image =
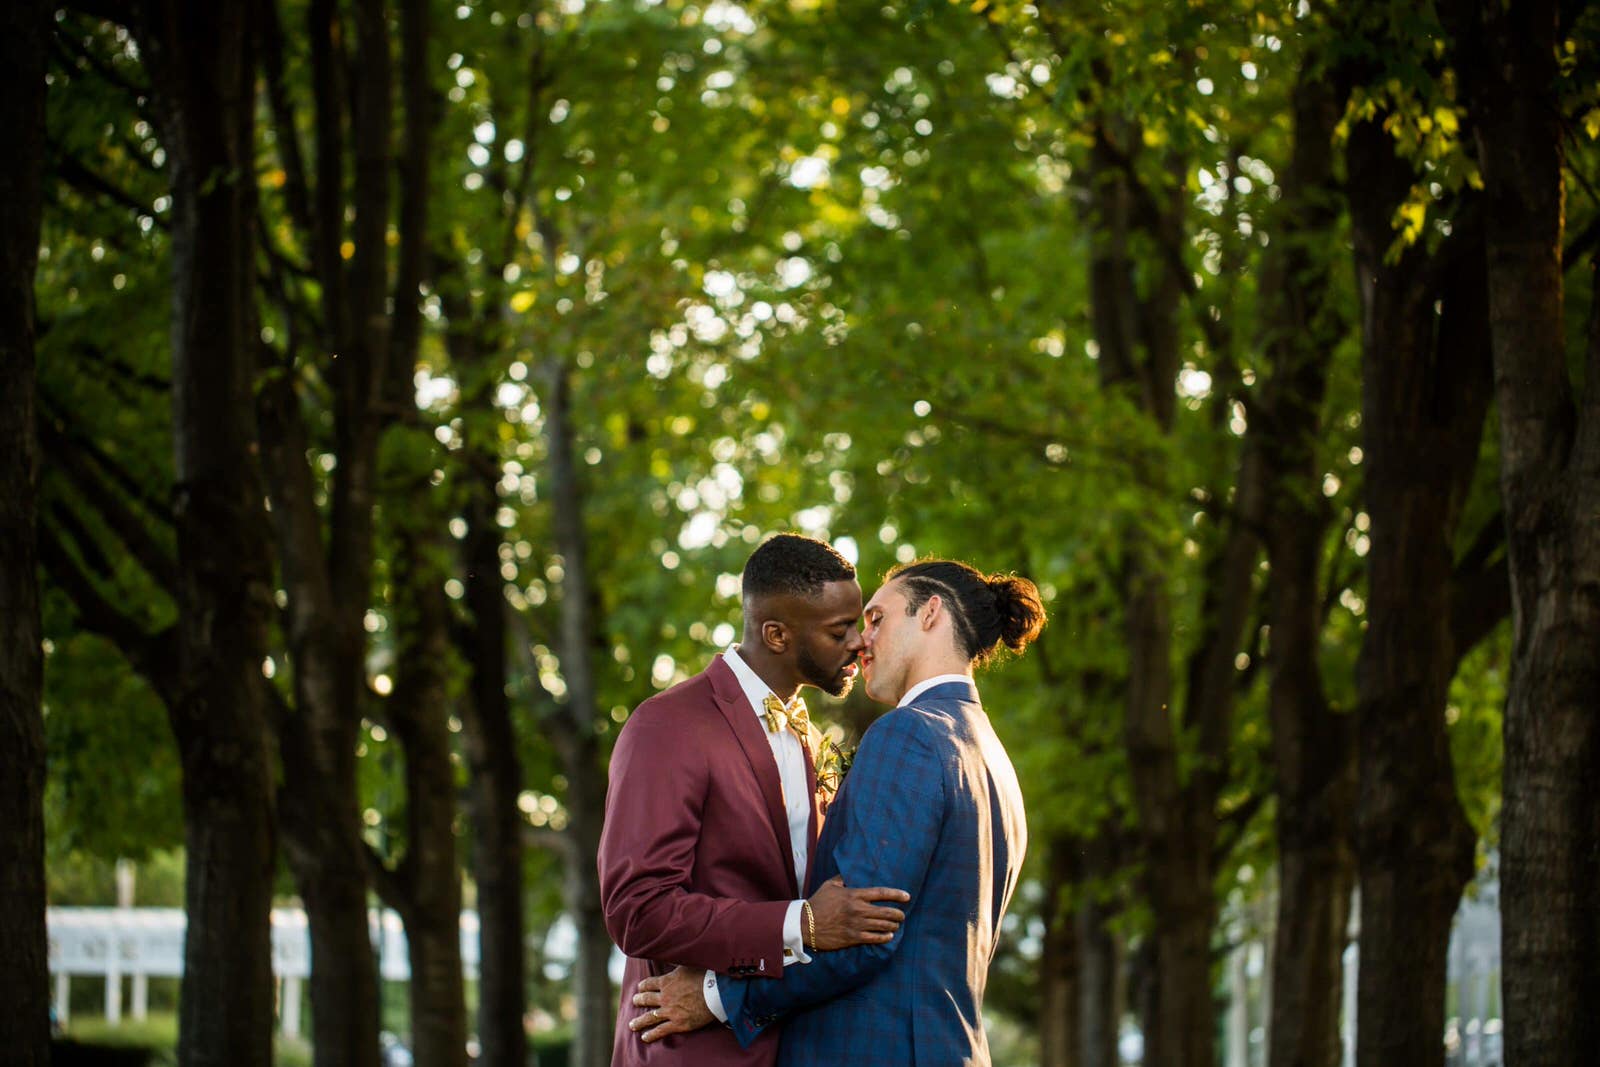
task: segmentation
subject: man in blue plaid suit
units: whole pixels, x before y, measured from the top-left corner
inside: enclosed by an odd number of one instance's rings
[[[649,1010],[630,1024],[648,1042],[722,1019],[745,1047],[770,1027],[783,1024],[779,1063],[791,1067],[840,1063],[879,1067],[990,1063],[980,1007],[1004,911],[1015,888],[1027,840],[1023,801],[1014,771],[980,704],[971,673],[1003,645],[1020,652],[1044,624],[1044,611],[1033,583],[1013,576],[988,576],[954,561],[927,561],[896,570],[864,609],[862,672],[869,697],[895,706],[869,729],[823,824],[811,880],[901,887],[911,894],[905,921],[889,943],[812,954],[809,964],[787,968],[781,979],[736,979],[682,968],[641,983],[633,1003]]]

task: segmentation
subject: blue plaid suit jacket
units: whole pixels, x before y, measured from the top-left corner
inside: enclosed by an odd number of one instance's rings
[[[893,886],[911,893],[906,919],[891,943],[813,954],[811,963],[786,968],[782,978],[732,979],[719,975],[719,992],[737,1038],[746,1047],[765,1029],[783,1020],[780,1067],[833,1067],[842,1062],[863,1067],[987,1065],[990,1061],[981,1012],[988,967],[995,951],[1002,918],[1015,887],[1026,844],[1025,810],[1015,772],[970,684],[946,682],[883,716],[866,732],[850,772],[828,812],[809,880],[813,887],[839,873],[849,886]]]

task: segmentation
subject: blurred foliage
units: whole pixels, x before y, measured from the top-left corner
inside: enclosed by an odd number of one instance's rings
[[[1288,96],[1299,71],[1332,61],[1348,39],[1300,4],[569,3],[534,8],[501,0],[433,4],[429,91],[435,96],[429,250],[415,425],[395,427],[384,443],[385,538],[409,521],[461,532],[472,460],[487,455],[498,470],[504,592],[513,614],[510,692],[519,730],[530,826],[560,830],[568,785],[547,733],[567,693],[557,648],[564,562],[552,546],[545,392],[552,367],[569,375],[597,629],[595,731],[609,738],[643,698],[697,671],[738,634],[737,575],[749,550],[768,532],[794,527],[831,537],[857,559],[868,594],[893,564],[934,553],[1040,584],[1053,619],[1038,645],[979,680],[1028,798],[1033,849],[996,995],[1022,1009],[1051,903],[1044,860],[1049,842],[1127,827],[1132,816],[1121,718],[1128,668],[1117,581],[1128,529],[1150,539],[1172,578],[1176,658],[1191,653],[1201,625],[1205,558],[1218,537],[1262,365],[1264,253],[1274,240],[1348,261],[1348,235],[1280,227],[1278,175],[1287,169],[1292,135]],[[149,527],[149,540],[170,553],[163,509],[172,488],[166,380],[169,255],[163,158],[126,33],[83,15],[59,17],[49,121],[54,180],[38,284],[41,382],[45,418],[59,417],[74,450],[114,460],[102,485],[47,456],[42,504],[75,556],[115,603],[153,633],[172,621],[162,584],[121,544],[125,533],[96,496],[113,494]],[[150,857],[181,843],[176,761],[159,702],[56,590],[46,599],[51,884],[65,898],[99,896],[100,869],[80,858]],[[1182,307],[1175,419],[1167,430],[1102,382],[1090,314],[1089,157],[1099,115],[1136,116],[1138,148],[1127,165],[1155,195],[1184,205],[1177,251],[1134,241],[1134,284],[1145,292],[1177,255],[1194,288]],[[1353,705],[1370,530],[1362,505],[1358,337],[1333,351],[1317,487],[1334,509],[1324,568],[1329,597],[1321,659],[1335,707]],[[1371,59],[1396,67],[1351,101],[1350,118],[1380,101],[1401,116],[1392,133],[1430,175],[1396,220],[1396,241],[1433,239],[1438,199],[1476,178],[1447,69],[1401,48]],[[1509,655],[1502,632],[1464,660],[1451,695],[1458,789],[1476,828],[1491,841],[1499,789],[1499,720]],[[397,615],[384,541],[368,621],[371,713],[360,743],[362,798],[373,843],[388,854],[403,847],[401,752],[383,724],[384,680],[393,681]],[[1225,812],[1269,791],[1263,655],[1254,623],[1235,716]],[[311,258],[290,218],[282,145],[263,133],[257,159],[263,232],[292,265]],[[1221,866],[1218,900],[1256,898],[1273,863],[1270,804],[1257,810]],[[332,472],[332,429],[315,360],[303,351],[289,371],[302,376],[317,478]],[[302,0],[284,0],[286,93],[310,121]],[[526,857],[536,939],[561,909],[555,852]],[[1136,856],[1084,891],[1118,903],[1119,931],[1137,937]],[[1498,508],[1494,435],[1488,435],[1465,530],[1494,521]],[[258,300],[263,345],[288,351],[296,326],[267,292]],[[859,735],[875,714],[862,693],[819,712]],[[1324,298],[1358,323],[1354,280],[1347,268]],[[309,304],[316,284],[296,269],[264,274]],[[434,488],[426,510],[396,488],[427,476]],[[1398,39],[1432,16],[1394,4]],[[1573,198],[1575,231],[1595,217],[1591,191]],[[1573,149],[1573,166],[1593,170],[1593,131]],[[286,693],[290,663],[276,652],[266,668]],[[1586,300],[1571,300],[1572,330],[1585,328]]]

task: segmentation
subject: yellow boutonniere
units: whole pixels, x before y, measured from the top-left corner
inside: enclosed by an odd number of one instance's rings
[[[844,744],[842,729],[832,725],[823,736],[817,750],[816,765],[816,780],[821,809],[825,813],[841,787],[854,759],[857,746]]]

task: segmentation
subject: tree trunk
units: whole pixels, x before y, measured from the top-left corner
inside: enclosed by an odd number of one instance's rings
[[[1342,1061],[1341,1006],[1343,963],[1356,867],[1347,832],[1327,825],[1331,819],[1348,821],[1345,808],[1335,809],[1325,793],[1279,819],[1279,897],[1273,949],[1269,1062],[1274,1067],[1334,1067]]]
[[[1209,942],[1214,919],[1213,850],[1216,838],[1215,788],[1225,775],[1226,753],[1208,747],[1227,735],[1226,720],[1231,711],[1232,651],[1228,651],[1228,687],[1219,689],[1209,661],[1234,623],[1232,591],[1207,585],[1206,631],[1196,655],[1184,723],[1198,728],[1209,766],[1180,781],[1173,697],[1173,643],[1168,575],[1155,547],[1136,531],[1129,531],[1122,582],[1128,651],[1128,681],[1124,734],[1145,865],[1144,889],[1153,909],[1151,1005],[1154,1013],[1145,1032],[1146,1060],[1209,1067],[1214,1056]],[[1130,123],[1103,123],[1097,132],[1091,172],[1091,299],[1103,388],[1126,391],[1164,433],[1172,426],[1178,339],[1175,314],[1181,295],[1178,276],[1166,270],[1149,298],[1140,298],[1128,242],[1136,230],[1164,249],[1181,240],[1181,190],[1160,200],[1129,178],[1125,145],[1140,144],[1140,131]]]
[[[1501,867],[1506,1059],[1519,1067],[1547,1067],[1591,1061],[1600,1038],[1600,914],[1594,904],[1600,878],[1600,701],[1600,543],[1594,532],[1600,497],[1600,275],[1596,275],[1582,400],[1574,404],[1564,341],[1563,216],[1563,106],[1557,62],[1559,5],[1543,0],[1511,5],[1464,3],[1457,5],[1457,37],[1481,48],[1466,84],[1475,109],[1479,157],[1490,207],[1486,224],[1490,324],[1501,430],[1501,486],[1506,508],[1513,601],[1514,653],[1504,725],[1505,748]]]
[[[476,888],[479,923],[479,1003],[477,1025],[483,1067],[522,1067],[528,1054],[524,1023],[526,958],[522,868],[524,821],[517,804],[521,789],[521,767],[508,697],[504,584],[499,571],[500,532],[494,518],[497,502],[494,473],[499,464],[490,456],[488,472],[468,471],[474,495],[466,508],[468,531],[462,545],[469,622],[457,647],[470,668],[469,693],[463,704],[464,745],[470,771],[466,810],[472,830],[471,869]]]
[[[1138,1019],[1142,1038],[1142,1054],[1141,1063],[1155,1065],[1171,1062],[1161,1057],[1161,1049],[1159,987],[1158,979],[1160,964],[1156,956],[1156,947],[1153,937],[1146,936],[1135,948],[1129,959],[1128,981],[1131,1006]]]
[[[1077,1064],[1079,999],[1077,961],[1075,953],[1076,923],[1073,916],[1067,914],[1049,925],[1046,931],[1038,974],[1039,996],[1038,1035],[1041,1067],[1073,1067]]]
[[[1044,907],[1045,932],[1039,971],[1039,1015],[1037,1021],[1041,1067],[1076,1067],[1080,1029],[1079,962],[1077,948],[1078,929],[1074,912],[1067,904],[1066,898],[1077,891],[1078,873],[1077,852],[1083,845],[1079,838],[1063,835],[1050,843]]]
[[[461,884],[456,858],[454,826],[457,792],[449,726],[450,608],[443,591],[443,576],[427,561],[448,556],[449,546],[438,543],[434,531],[443,531],[423,499],[402,522],[418,524],[423,529],[403,531],[395,571],[395,586],[402,591],[397,613],[403,638],[394,696],[389,703],[390,720],[405,751],[405,855],[392,877],[379,872],[404,920],[409,950],[412,1049],[417,1063],[432,1067],[464,1067],[467,1061],[463,966],[460,945]],[[425,479],[420,488],[432,490]]]
[[[329,448],[303,420],[292,350],[262,388],[263,440],[272,491],[272,515],[288,601],[283,621],[294,678],[295,706],[279,725],[285,777],[280,801],[286,856],[308,913],[312,947],[313,1040],[318,1067],[377,1067],[380,988],[368,923],[369,869],[359,816],[355,752],[367,699],[364,617],[371,606],[378,441],[403,408],[415,356],[418,288],[424,276],[428,140],[425,6],[411,0],[400,6],[405,75],[405,150],[397,168],[391,146],[394,130],[392,33],[383,0],[311,0],[305,10],[313,104],[314,182],[307,179],[298,142],[303,124],[282,89],[284,38],[275,4],[262,5],[260,27],[267,69],[267,97],[285,180],[288,215],[315,267],[320,314],[314,318],[292,303],[283,310],[317,349],[309,358],[332,391],[332,468],[325,516],[319,498],[323,489],[306,465],[311,450]],[[391,187],[398,168],[401,199],[397,230],[398,269],[390,280]]]
[[[0,991],[0,1046],[18,1067],[45,1067],[50,1061],[43,804],[45,757],[41,706],[42,674],[37,538],[38,451],[34,410],[35,376],[33,293],[41,219],[41,177],[44,160],[44,73],[50,6],[37,0],[7,6],[0,16],[0,40],[5,42],[4,72],[0,76],[0,125],[9,132],[8,158],[0,168],[0,560],[0,619],[5,620],[5,638],[0,643],[0,898],[7,902],[0,916]]]
[[[465,1067],[467,1027],[461,937],[462,890],[455,829],[458,796],[450,719],[452,703],[451,607],[444,590],[452,550],[431,478],[433,461],[417,469],[391,472],[388,480],[412,486],[390,518],[399,542],[394,568],[395,608],[400,656],[390,713],[405,755],[405,854],[396,877],[383,879],[397,890],[408,939],[412,1044],[416,1061],[429,1067]],[[402,233],[384,391],[401,429],[427,442],[419,454],[429,455],[431,431],[418,414],[413,393],[421,323],[419,288],[426,275],[426,233],[431,125],[428,71],[428,17],[426,0],[406,0],[401,9],[405,142],[399,158]]]
[[[1118,845],[1116,829],[1104,824],[1091,839],[1063,834],[1050,843],[1046,887],[1045,936],[1039,976],[1040,993],[1038,1027],[1042,1067],[1117,1067],[1119,958],[1117,942],[1107,925],[1114,909],[1100,895],[1102,886],[1116,875]]]
[[[1318,247],[1337,221],[1337,187],[1333,177],[1333,133],[1345,96],[1321,75],[1302,74],[1293,96],[1295,142],[1292,159],[1283,176],[1281,219],[1263,274],[1262,291],[1268,303],[1265,351],[1270,372],[1247,432],[1258,435],[1267,468],[1267,499],[1263,527],[1270,569],[1267,620],[1270,628],[1268,705],[1276,782],[1279,883],[1270,995],[1269,1054],[1270,1067],[1333,1067],[1341,1061],[1340,1010],[1343,956],[1355,870],[1352,818],[1356,783],[1351,717],[1329,708],[1322,684],[1320,654],[1324,618],[1321,566],[1331,513],[1319,490],[1321,467],[1317,453],[1329,364],[1345,325],[1322,298],[1332,285],[1333,255]]]
[[[1120,1061],[1118,1051],[1118,1000],[1119,954],[1117,940],[1108,927],[1110,908],[1095,896],[1089,895],[1082,903],[1075,916],[1077,959],[1077,1066],[1082,1067],[1117,1067]]]
[[[307,914],[313,969],[308,984],[312,1007],[311,1033],[317,1067],[376,1067],[379,1058],[377,1037],[379,1017],[377,965],[368,920],[366,872],[350,860],[360,861],[363,847],[358,837],[355,844],[340,849],[336,857],[331,847],[321,855],[302,855],[290,863]],[[293,857],[298,849],[289,842],[290,831],[285,827],[285,850]],[[348,833],[331,826],[329,834],[348,840]]]
[[[1210,934],[1216,912],[1212,884],[1211,845],[1215,838],[1215,820],[1211,806],[1195,799],[1177,785],[1176,756],[1170,710],[1170,611],[1163,579],[1147,571],[1129,580],[1132,593],[1127,603],[1130,661],[1127,732],[1130,763],[1146,865],[1145,890],[1153,910],[1151,991],[1154,1016],[1145,1034],[1147,1063],[1178,1063],[1206,1067],[1213,1061],[1213,1000],[1210,973]]]
[[[598,843],[604,816],[605,778],[595,724],[600,716],[593,666],[597,631],[584,525],[584,497],[574,453],[570,381],[567,369],[556,359],[544,365],[545,430],[548,442],[555,543],[563,561],[564,575],[561,585],[560,658],[568,703],[552,717],[553,736],[568,780],[565,801],[568,815],[565,890],[565,907],[577,925],[578,947],[573,979],[577,1018],[572,1067],[605,1067],[610,1063],[616,1007],[607,970],[612,944],[604,923],[598,884]]]
[[[476,885],[480,935],[478,1031],[483,1067],[523,1067],[528,1054],[524,1024],[526,959],[522,869],[524,820],[517,805],[521,787],[521,766],[506,688],[507,670],[504,585],[499,569],[500,530],[495,521],[497,460],[485,473],[470,472],[474,496],[467,508],[468,533],[462,544],[466,576],[465,598],[471,618],[460,647],[470,669],[469,695],[463,710],[465,747],[471,775],[468,787],[468,817],[472,827],[471,871]]]
[[[1169,897],[1160,903],[1165,915],[1156,932],[1158,1029],[1151,1061],[1191,1064],[1214,1062],[1216,1006],[1212,990],[1210,938],[1215,919],[1214,901],[1178,900]]]
[[[566,879],[565,905],[577,928],[577,956],[572,977],[572,988],[579,1013],[571,1061],[574,1067],[606,1067],[611,1059],[617,1001],[608,971],[613,947],[601,907],[597,857],[605,790],[600,783],[600,762],[596,758],[584,787],[568,789],[567,804],[572,817],[568,830],[575,860],[569,864]]]
[[[180,569],[177,588],[179,681],[168,707],[181,758],[186,835],[186,939],[180,1003],[179,1060],[185,1066],[269,1067],[273,1003],[269,918],[274,860],[271,764],[261,666],[267,650],[273,584],[255,453],[250,380],[256,342],[253,324],[253,74],[246,4],[169,0],[146,4],[140,42],[151,77],[173,189],[172,252],[174,269],[172,380],[176,483],[174,511]]]
[[[277,723],[284,779],[278,802],[285,855],[307,912],[312,948],[312,1041],[320,1066],[376,1067],[378,1018],[377,972],[368,923],[365,847],[358,822],[355,753],[364,670],[361,635],[334,606],[313,482],[305,460],[310,446],[298,408],[299,398],[286,376],[268,380],[261,392],[262,445],[271,491],[271,513],[288,599],[283,624],[293,667],[294,709]]]
[[[502,471],[497,438],[476,439],[472,420],[465,423],[462,478],[468,497],[462,511],[467,527],[460,548],[468,620],[458,628],[457,650],[469,668],[468,695],[463,704],[463,740],[470,772],[467,794],[467,815],[472,829],[470,863],[476,889],[480,939],[478,1033],[483,1067],[525,1067],[528,1046],[524,1021],[527,973],[523,859],[527,824],[518,806],[523,778],[511,703],[507,695],[509,638],[505,579],[501,576],[503,535],[497,519]],[[484,384],[470,403],[481,411],[492,407],[494,379],[486,367],[492,346],[471,333],[472,307],[453,277],[441,290],[450,327],[447,342],[453,363]]]
[[[1457,212],[1453,235],[1433,258],[1414,245],[1393,261],[1386,257],[1395,236],[1390,219],[1413,181],[1409,162],[1399,159],[1379,117],[1353,130],[1347,151],[1352,214],[1363,321],[1363,426],[1366,503],[1370,519],[1368,626],[1359,661],[1359,792],[1357,825],[1361,896],[1358,1061],[1364,1067],[1386,1064],[1442,1065],[1446,955],[1452,918],[1473,868],[1474,839],[1456,792],[1443,712],[1458,656],[1451,627],[1454,534],[1477,457],[1490,386],[1480,228],[1470,206]]]

